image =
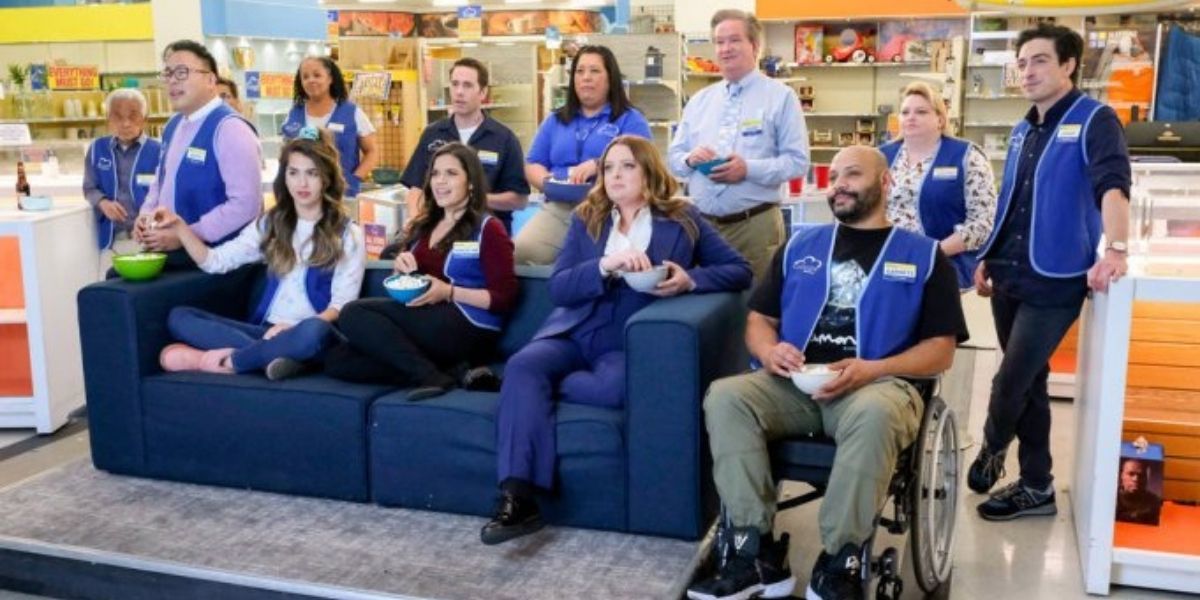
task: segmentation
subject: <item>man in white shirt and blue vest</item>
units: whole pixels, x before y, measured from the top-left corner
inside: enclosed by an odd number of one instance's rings
[[[668,153],[669,168],[679,177],[686,178],[688,195],[728,242],[750,262],[756,278],[762,277],[773,255],[786,237],[780,203],[780,185],[792,179],[806,176],[809,165],[808,134],[798,98],[791,88],[760,73],[756,65],[762,45],[762,25],[753,14],[738,9],[719,10],[711,21],[717,61],[724,79],[703,89],[688,101]],[[708,171],[710,165],[717,160],[725,161]]]
[[[890,174],[885,157],[875,148],[855,146],[840,151],[831,164],[828,202],[838,223],[801,228],[774,256],[771,266],[750,299],[745,344],[762,369],[713,382],[704,400],[704,413],[713,459],[714,478],[725,514],[718,537],[719,573],[688,588],[692,600],[790,597],[796,584],[787,564],[788,535],[772,536],[777,499],[767,443],[785,437],[823,434],[837,441],[836,455],[818,518],[823,552],[816,558],[806,597],[818,600],[862,599],[860,552],[872,535],[900,452],[917,438],[923,407],[919,390],[901,376],[930,377],[949,368],[957,342],[967,337],[954,268],[933,239],[892,226],[885,217]],[[812,395],[800,391],[788,377],[804,365],[824,364],[838,375]]]
[[[1082,94],[1076,87],[1084,41],[1077,32],[1062,26],[1044,24],[1021,33],[1017,41],[1017,59],[1023,93],[1034,105],[1012,131],[993,232],[982,248],[974,282],[981,296],[989,297],[1003,357],[993,382],[982,446],[968,473],[968,486],[977,493],[988,493],[1003,475],[1006,451],[1014,438],[1019,441],[1020,478],[995,492],[976,508],[982,518],[996,521],[1057,513],[1050,450],[1051,412],[1047,387],[1050,357],[1078,315],[1088,291],[1105,292],[1109,283],[1125,275],[1129,210],[1130,165],[1122,127],[1113,109]],[[1107,241],[1101,249],[1101,233]]]

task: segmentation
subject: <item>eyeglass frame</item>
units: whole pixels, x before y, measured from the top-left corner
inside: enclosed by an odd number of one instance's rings
[[[160,81],[168,82],[172,80],[179,82],[185,81],[190,77],[192,73],[203,73],[212,74],[214,71],[198,68],[193,68],[187,65],[178,65],[174,68],[166,67],[157,74]],[[179,75],[182,69],[183,76]]]

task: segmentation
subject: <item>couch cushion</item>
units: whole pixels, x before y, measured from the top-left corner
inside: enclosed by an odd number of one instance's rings
[[[143,378],[142,391],[148,476],[186,481],[360,501],[369,500],[367,460],[367,412],[371,401],[389,391],[387,387],[350,384],[317,374],[273,383],[260,375],[223,375],[200,373],[169,373]]]
[[[490,516],[497,493],[495,441],[495,416],[499,394],[457,390],[443,396],[420,402],[408,402],[402,393],[389,394],[375,401],[371,410],[371,474],[373,499],[380,504]],[[623,530],[627,527],[627,493],[622,411],[560,403],[557,423],[559,487],[554,496],[540,501],[544,516],[551,522],[588,527]]]

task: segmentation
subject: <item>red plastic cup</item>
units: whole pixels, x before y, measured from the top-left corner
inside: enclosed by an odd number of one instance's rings
[[[826,164],[819,164],[814,166],[814,169],[817,189],[826,189],[829,185],[829,173],[830,167]]]
[[[795,178],[789,180],[789,196],[798,196],[802,194],[802,191],[804,180],[803,178]]]

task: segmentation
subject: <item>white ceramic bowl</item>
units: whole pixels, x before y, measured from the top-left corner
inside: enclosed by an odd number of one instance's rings
[[[810,365],[805,365],[798,371],[792,371],[791,378],[795,386],[803,392],[810,395],[814,394],[830,381],[839,375],[838,371],[830,370],[826,364],[812,364]]]
[[[636,272],[622,272],[621,275],[628,285],[635,290],[640,292],[647,293],[653,291],[658,283],[666,279],[668,270],[667,265],[659,265],[648,270]]]

